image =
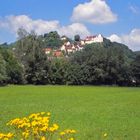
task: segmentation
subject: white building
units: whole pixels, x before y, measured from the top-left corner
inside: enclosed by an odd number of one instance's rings
[[[62,36],[61,39],[62,40],[64,41],[68,39],[67,38],[66,36]]]
[[[100,34],[96,36],[87,36],[85,40],[84,41],[85,44],[100,43],[103,42],[103,36]],[[83,40],[81,43],[83,44]]]
[[[103,36],[100,34],[94,38],[94,42],[99,43],[103,42]]]

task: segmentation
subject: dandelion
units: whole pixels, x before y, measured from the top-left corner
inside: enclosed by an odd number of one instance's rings
[[[49,112],[46,114],[49,116],[52,114]]]
[[[103,136],[106,137],[107,137],[107,133],[104,133]]]
[[[9,139],[13,138],[14,134],[13,133],[3,134],[5,133],[0,133],[0,139],[5,140],[11,140]]]
[[[43,136],[42,138],[41,136],[41,140],[45,140],[47,139]]]

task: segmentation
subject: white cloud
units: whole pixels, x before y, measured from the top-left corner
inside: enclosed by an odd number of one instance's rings
[[[113,34],[109,37],[107,38],[109,39],[113,42],[115,42],[122,43],[122,39],[117,35],[115,34]]]
[[[109,7],[105,1],[106,0],[92,0],[89,2],[87,2],[83,4],[80,4],[74,8],[73,13],[71,19],[73,20],[71,21],[82,22],[80,21],[84,22],[88,22],[94,24],[102,24],[109,23],[117,21],[117,15],[112,12],[110,7]]]
[[[58,29],[58,32],[62,35],[66,35],[72,37],[77,34],[81,35],[81,37],[84,37],[90,34],[90,33],[84,25],[80,23],[73,23],[73,24],[66,26],[64,26]]]
[[[133,5],[132,5],[128,8],[130,9],[132,13],[137,14],[139,14],[140,12],[140,10],[137,6]]]
[[[40,19],[34,20],[29,17],[30,16],[24,15],[15,16],[11,15],[13,16],[8,16],[0,20],[0,28],[4,28],[8,29],[12,32],[16,34],[17,30],[22,27],[23,28],[30,32],[32,30],[33,30],[38,34],[43,34],[52,31],[59,31],[57,32],[61,35],[65,35],[64,34],[70,37],[72,37],[76,34],[80,34],[82,38],[83,37],[90,34],[90,33],[87,28],[83,24],[79,23],[74,23],[70,25],[66,26],[61,26],[59,22],[59,21],[56,20],[52,21],[48,21]]]
[[[117,36],[119,35],[114,34],[107,38],[109,39],[113,42],[117,42],[125,44],[129,46],[129,48],[136,51],[136,50],[140,50],[140,29],[133,29],[129,34],[125,35]]]

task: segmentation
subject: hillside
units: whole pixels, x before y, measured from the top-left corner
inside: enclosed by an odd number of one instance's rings
[[[136,58],[136,54],[140,53],[138,52],[134,52],[130,49],[129,48],[129,47],[123,44],[116,42],[112,42],[109,40],[105,38],[104,39],[102,43],[94,43],[86,45],[88,48],[88,46],[91,47],[99,47],[110,48],[114,47],[112,48],[119,48],[124,54],[128,59],[129,62],[130,60],[130,62],[134,60]]]
[[[43,36],[38,36],[39,40],[43,43],[41,43],[43,48],[49,48],[44,51],[47,51],[44,53],[49,54],[60,54],[60,56],[59,55],[55,57],[63,57],[62,56],[62,54],[64,54],[64,56],[66,56],[70,54],[75,52],[76,51],[82,50],[85,46],[96,46],[100,47],[102,46],[106,48],[112,47],[116,47],[121,49],[130,61],[134,60],[137,54],[140,54],[140,51],[134,52],[127,46],[123,44],[115,42],[111,42],[111,41],[105,38],[103,38],[103,42],[87,44],[84,44],[84,46],[81,42],[84,40],[79,39],[79,41],[71,40],[70,42],[68,37],[64,36],[60,37],[60,35],[56,32],[50,32],[50,33],[42,35]],[[14,48],[18,47],[18,42],[20,42],[20,40],[19,40],[15,42],[10,44],[5,43],[0,45],[0,47],[9,48]],[[24,39],[21,40],[25,42],[25,44],[29,42],[25,41],[27,40],[28,36]],[[63,49],[63,46],[65,46],[65,49]],[[64,37],[66,38],[64,41]],[[61,52],[59,51],[63,52],[63,53],[59,53]],[[56,51],[53,53],[51,52]],[[58,53],[56,52],[57,50],[58,52]],[[48,50],[49,49],[49,52]]]
[[[106,47],[116,47],[122,49],[122,50],[127,57],[128,57],[130,61],[134,59],[135,59],[136,55],[137,54],[130,49],[129,48],[129,47],[123,44],[116,42],[112,42],[109,40],[105,38],[104,39],[103,46]]]
[[[140,55],[140,51],[136,51],[134,52],[136,55]]]
[[[6,83],[17,84],[27,83],[28,84],[34,84],[38,85],[43,84],[80,85],[121,85],[126,86],[133,85],[133,80],[138,86],[140,82],[139,79],[139,58],[137,58],[135,52],[129,49],[126,45],[115,42],[112,42],[105,38],[101,35],[93,36],[89,36],[82,40],[77,35],[75,40],[70,41],[65,37],[61,38],[57,32],[52,32],[46,35],[38,36],[35,34],[30,34],[9,45],[5,44],[1,45],[1,60],[0,65],[1,69],[0,74],[2,75],[0,80],[2,85]]]

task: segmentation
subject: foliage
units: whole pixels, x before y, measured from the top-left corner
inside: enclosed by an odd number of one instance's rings
[[[80,42],[80,35],[75,35],[74,37],[74,41],[78,42],[79,40]]]
[[[24,68],[25,73],[24,74],[27,81],[27,83],[32,84],[46,84],[47,82],[47,73],[48,69],[47,62],[47,55],[46,57],[44,50],[43,52],[42,41],[33,31],[32,33],[28,34],[29,35],[24,38],[23,38],[17,42],[16,47],[14,51],[14,52],[16,56],[22,64]]]
[[[135,59],[136,55],[132,50],[128,48],[129,47],[125,45],[120,43],[115,42],[111,42],[111,41],[105,38],[104,37],[104,42],[101,44],[106,48],[110,48],[115,47],[121,49],[125,56],[126,58],[127,56],[127,61],[130,62],[131,62]]]
[[[47,34],[44,34],[44,39],[43,37],[44,43],[43,47],[57,48],[59,48],[62,44],[61,38],[60,38],[59,34],[55,31],[53,32],[51,32]]]
[[[3,48],[4,49],[1,49],[2,54],[4,59],[6,63],[6,71],[5,69],[7,76],[7,83],[14,84],[23,84],[24,82],[23,68],[21,62],[20,64],[14,55],[11,50]]]
[[[81,84],[95,84],[93,85],[100,84],[106,84],[110,85],[111,84],[116,84],[123,85],[130,82],[128,81],[132,79],[129,76],[129,72],[126,72],[124,75],[124,71],[128,69],[128,66],[126,62],[127,61],[122,49],[116,47],[112,47],[106,48],[105,47],[100,45],[101,44],[93,44],[91,45],[87,45],[83,51],[82,52],[78,52],[73,55],[71,59],[71,62],[78,66],[78,64],[80,68],[77,67],[80,74],[79,75],[78,79],[81,80]]]
[[[140,85],[140,55],[137,55],[137,56],[133,62],[132,61],[131,68],[134,76],[134,80],[135,80],[137,85]]]
[[[4,85],[5,84],[7,79],[6,68],[6,64],[5,60],[4,60],[2,55],[1,54],[0,52],[0,85]]]
[[[140,51],[135,51],[135,53],[134,51],[135,55],[140,55]]]
[[[10,46],[6,43],[2,43],[4,44],[0,44],[0,48],[8,48]]]
[[[101,43],[96,43],[85,45],[83,50],[72,53],[67,56],[65,52],[61,52],[64,54],[64,58],[57,58],[53,57],[53,50],[58,50],[60,46],[68,41],[73,42],[73,44],[78,45],[80,40],[80,36],[75,34],[75,42],[64,36],[66,38],[63,40],[61,40],[60,35],[56,31],[37,36],[33,30],[29,33],[21,27],[18,31],[18,38],[17,42],[9,45],[5,43],[1,45],[2,49],[2,62],[3,68],[2,66],[1,71],[7,70],[3,78],[9,78],[3,83],[18,84],[23,84],[23,83],[39,85],[41,84],[45,85],[48,84],[71,85],[116,85],[123,86],[140,85],[138,72],[139,70],[139,60],[136,60],[136,56],[138,53],[132,51],[125,45],[116,42],[112,42],[104,38],[104,41]],[[50,47],[52,50],[50,54],[45,54],[45,48]]]
[[[65,59],[61,58],[63,59],[55,59],[51,60],[50,64],[49,75],[49,82],[52,84],[57,84],[62,85],[67,84],[67,80],[69,68],[69,62]]]

